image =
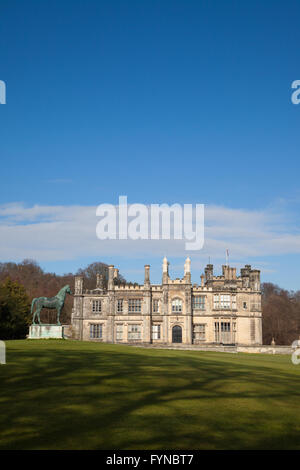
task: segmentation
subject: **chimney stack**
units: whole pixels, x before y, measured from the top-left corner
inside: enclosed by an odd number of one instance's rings
[[[75,295],[82,295],[83,293],[83,277],[81,276],[75,276]]]
[[[114,265],[109,265],[108,268],[108,290],[112,290],[114,289],[114,285],[113,281],[114,277]]]

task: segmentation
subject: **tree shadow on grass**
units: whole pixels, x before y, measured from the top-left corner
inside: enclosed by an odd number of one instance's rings
[[[296,370],[289,367],[276,367],[276,362],[253,361],[236,355],[225,355],[221,353],[207,353],[149,350],[121,346],[72,342],[23,344],[9,352],[11,365],[0,370],[1,383],[0,398],[1,415],[0,420],[0,449],[139,449],[199,449],[300,448],[299,414],[298,410],[300,377]]]

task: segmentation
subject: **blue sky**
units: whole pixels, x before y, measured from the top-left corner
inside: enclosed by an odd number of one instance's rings
[[[300,78],[300,58],[299,1],[127,1],[28,1],[2,0],[0,6],[0,77],[7,85],[7,105],[0,105],[0,153],[1,157],[0,222],[0,261],[34,258],[46,269],[58,272],[69,272],[97,260],[115,264],[128,279],[142,281],[144,263],[152,264],[152,281],[159,282],[161,274],[161,260],[167,250],[170,256],[172,276],[182,275],[185,252],[149,244],[124,247],[103,244],[90,238],[98,220],[84,214],[101,203],[117,204],[119,195],[127,195],[130,203],[204,203],[208,208],[208,241],[201,253],[191,254],[193,278],[197,282],[210,255],[218,273],[225,256],[225,247],[229,246],[231,263],[239,266],[249,263],[262,270],[262,278],[290,289],[299,289],[300,244],[299,221],[300,190],[299,181],[299,147],[300,105],[291,104],[291,83]],[[91,231],[83,229],[84,219]],[[33,218],[29,211],[38,207]]]

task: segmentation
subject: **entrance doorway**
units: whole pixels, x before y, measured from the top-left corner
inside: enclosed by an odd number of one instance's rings
[[[177,325],[172,328],[172,343],[182,343],[182,328],[179,326]]]

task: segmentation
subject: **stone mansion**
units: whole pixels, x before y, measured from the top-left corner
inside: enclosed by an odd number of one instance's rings
[[[72,326],[73,334],[76,339],[90,341],[100,341],[112,343],[154,343],[169,344],[176,343],[208,345],[262,345],[262,324],[260,278],[260,271],[253,269],[248,265],[241,269],[240,276],[236,276],[236,268],[223,265],[222,276],[213,276],[213,265],[207,264],[199,286],[191,283],[191,262],[188,257],[184,263],[184,278],[172,280],[169,276],[169,263],[164,257],[162,269],[162,285],[150,284],[150,266],[146,264],[144,284],[136,286],[126,285],[117,285],[118,270],[113,265],[109,266],[107,289],[102,275],[98,275],[95,289],[87,291],[83,289],[83,277],[75,276],[75,285],[74,306],[72,312]]]

